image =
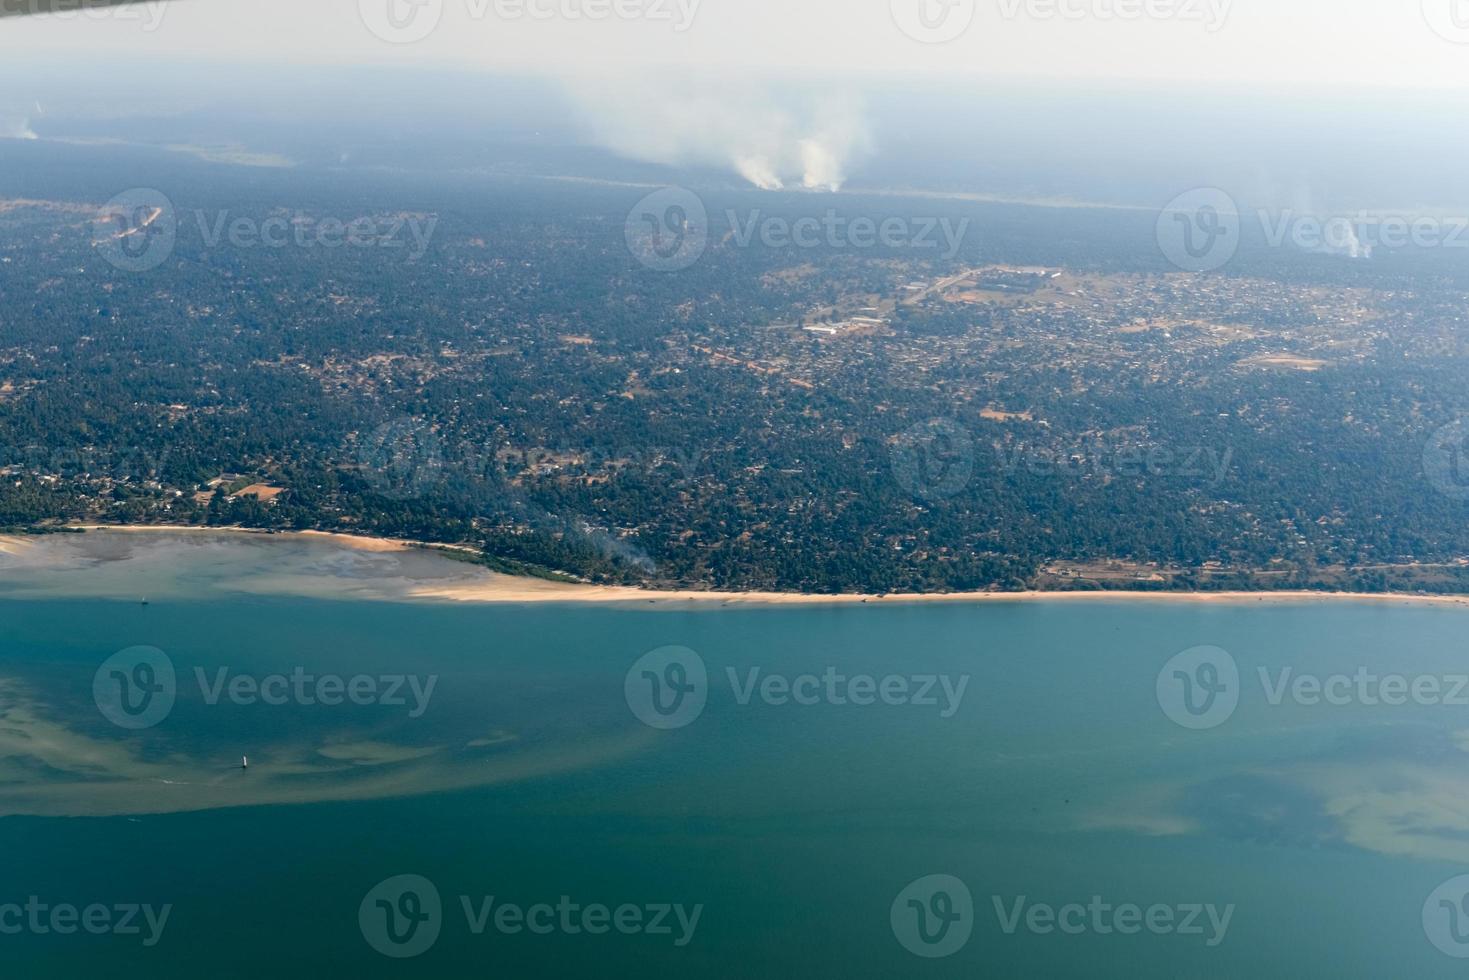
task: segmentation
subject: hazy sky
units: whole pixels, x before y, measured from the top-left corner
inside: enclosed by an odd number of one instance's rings
[[[95,62],[100,54],[154,60],[186,55],[209,60],[338,64],[419,63],[507,72],[567,73],[669,67],[764,73],[771,70],[968,72],[1002,76],[1074,79],[1156,79],[1187,83],[1235,82],[1324,86],[1428,86],[1469,89],[1469,0],[182,0],[119,11],[0,20],[0,62],[47,55]]]

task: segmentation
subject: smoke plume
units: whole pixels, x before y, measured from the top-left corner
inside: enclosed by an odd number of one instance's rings
[[[0,117],[0,139],[10,139],[35,140],[39,138],[32,128],[30,119],[25,117]]]
[[[1320,195],[1308,185],[1298,185],[1294,197],[1296,212],[1302,216],[1316,218],[1321,224],[1321,244],[1307,250],[1322,254],[1338,256],[1356,260],[1372,259],[1374,247],[1361,241],[1356,226],[1350,217],[1329,214],[1321,216],[1326,209],[1320,206]]]
[[[818,96],[738,83],[692,82],[686,79],[655,82],[647,79],[620,84],[567,84],[594,140],[622,157],[673,166],[712,166],[731,170],[760,189],[777,189],[797,185],[811,190],[836,191],[847,181],[852,166],[870,149],[871,139],[862,109],[853,97]]]

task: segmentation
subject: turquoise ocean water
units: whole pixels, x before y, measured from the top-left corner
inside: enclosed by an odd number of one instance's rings
[[[1429,896],[1469,868],[1469,708],[1453,696],[1454,676],[1469,672],[1469,620],[1461,609],[1378,604],[1194,605],[1139,602],[675,609],[564,605],[478,606],[165,591],[139,599],[38,593],[0,585],[0,905],[94,906],[171,908],[157,935],[65,933],[0,913],[4,977],[516,977],[753,976],[1428,977],[1461,975],[1458,911]],[[317,676],[436,679],[427,704],[280,704],[208,695],[214,681],[290,674]],[[672,645],[694,652],[707,673],[702,713],[681,728],[653,729],[629,706],[628,670],[649,651]],[[1204,644],[1227,652],[1238,671],[1237,706],[1220,725],[1194,730],[1172,721],[1157,680],[1175,654]],[[108,657],[140,646],[162,652],[175,675],[176,700],[159,723],[135,731],[113,723],[99,706],[94,682]],[[763,678],[853,677],[966,680],[958,702],[850,704],[819,693],[810,705],[741,694],[754,669]],[[1436,678],[1442,695],[1394,706],[1353,694],[1334,705],[1288,694],[1276,705],[1259,676],[1394,675]],[[1227,928],[1123,930],[1071,911],[1072,931],[1046,927],[1046,911],[1095,901],[1166,909],[1177,926],[1194,906],[1230,909]],[[493,909],[558,904],[635,908],[644,927],[592,932],[543,917],[544,931],[496,927]],[[940,958],[901,921],[923,913],[963,942]],[[419,916],[416,956],[383,955],[388,916],[399,939]],[[661,906],[699,911],[694,928],[648,929]],[[949,889],[935,905],[931,875],[962,881],[969,902]],[[417,890],[408,905],[392,881],[408,874]]]

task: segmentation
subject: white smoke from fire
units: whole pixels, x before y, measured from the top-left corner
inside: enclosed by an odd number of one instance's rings
[[[1309,218],[1318,221],[1321,230],[1320,243],[1307,249],[1322,254],[1338,256],[1356,260],[1372,259],[1373,247],[1362,242],[1356,226],[1351,217],[1331,213],[1321,205],[1320,196],[1309,184],[1299,183],[1294,192],[1294,216],[1298,218]]]
[[[733,162],[734,170],[759,189],[772,190],[783,188],[783,181],[777,176],[766,156],[737,156]],[[656,162],[674,163],[678,160],[661,160]]]
[[[870,148],[871,138],[858,101],[849,97],[797,95],[770,87],[680,79],[656,82],[647,79],[619,84],[567,84],[596,142],[623,157],[672,166],[714,166],[732,170],[758,188],[775,190],[796,184],[811,190],[838,191],[849,177],[850,169]]]
[[[32,128],[30,119],[25,117],[11,118],[0,117],[0,139],[35,140],[39,138]]]
[[[1324,232],[1325,244],[1324,251],[1354,259],[1372,258],[1372,246],[1363,244],[1351,219],[1346,217],[1333,217],[1326,222]]]

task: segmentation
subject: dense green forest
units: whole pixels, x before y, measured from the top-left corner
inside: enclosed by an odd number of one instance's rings
[[[668,274],[643,267],[625,245],[627,212],[647,189],[462,178],[430,182],[179,164],[163,175],[126,158],[99,172],[59,167],[0,180],[0,527],[31,529],[87,521],[323,528],[475,545],[504,570],[562,570],[586,579],[715,588],[874,592],[1028,587],[1237,588],[1340,587],[1463,590],[1469,586],[1469,490],[1458,485],[1459,419],[1469,413],[1469,283],[1455,256],[1392,254],[1365,263],[1250,246],[1226,270],[1196,277],[1169,269],[1150,240],[1153,215],[840,196],[710,191],[710,248],[689,268]],[[796,216],[833,207],[872,218],[968,217],[973,224],[955,256],[915,248],[743,245],[728,231],[725,211]],[[111,262],[95,216],[102,202],[135,183],[165,188],[177,221],[177,241],[157,266],[132,272]],[[220,221],[276,219],[314,233],[325,223],[369,219],[380,237],[366,245],[265,247],[210,239]],[[978,274],[951,290],[923,296],[909,285],[994,265],[1047,271]],[[391,227],[433,219],[426,251],[386,244]],[[824,335],[802,327],[845,320],[865,310],[874,322]],[[1123,563],[1117,576],[1087,570],[1110,559]]]

